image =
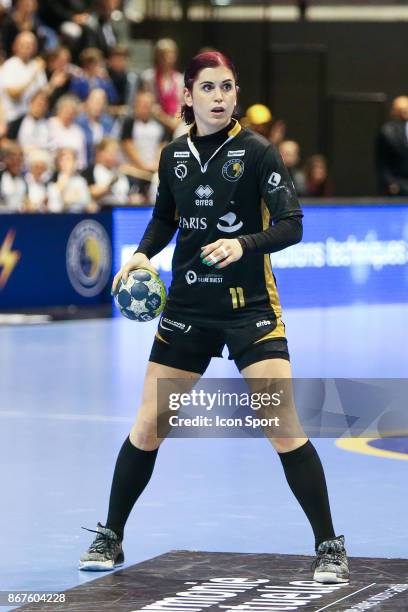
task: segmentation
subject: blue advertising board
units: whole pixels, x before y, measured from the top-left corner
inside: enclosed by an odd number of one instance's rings
[[[408,301],[408,205],[384,204],[377,205],[304,205],[304,234],[302,242],[285,250],[272,255],[272,265],[276,277],[283,307],[305,307],[328,306],[358,303],[399,303]],[[115,271],[132,255],[152,214],[152,208],[134,210],[120,209],[113,211],[113,260]],[[171,261],[175,244],[174,240],[153,260],[167,286],[171,280]]]
[[[110,282],[112,267],[111,227],[112,223],[111,212],[94,215],[65,214],[51,215],[30,214],[16,215],[0,215],[0,310],[72,305],[89,306],[110,302]]]

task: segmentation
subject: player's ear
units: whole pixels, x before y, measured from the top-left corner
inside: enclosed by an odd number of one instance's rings
[[[184,100],[185,104],[190,107],[194,106],[193,105],[193,102],[191,93],[189,89],[185,87],[183,92]]]

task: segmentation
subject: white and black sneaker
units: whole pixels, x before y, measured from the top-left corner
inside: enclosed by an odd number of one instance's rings
[[[122,548],[122,542],[118,537],[115,532],[97,523],[97,531],[85,528],[86,530],[97,534],[87,552],[80,557],[79,569],[90,571],[106,571],[115,569],[124,564],[124,554]]]
[[[338,537],[321,542],[316,551],[317,557],[312,566],[314,570],[313,580],[317,582],[326,584],[337,583],[344,583],[349,581],[350,576],[346,551],[344,545],[344,536],[338,536]]]

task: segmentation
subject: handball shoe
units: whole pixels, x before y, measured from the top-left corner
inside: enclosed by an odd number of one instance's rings
[[[341,583],[348,582],[349,578],[349,571],[348,562],[344,545],[344,536],[339,536],[335,538],[321,542],[316,550],[317,557],[312,566],[314,570],[313,580],[320,583]]]
[[[97,523],[97,531],[85,528],[86,530],[97,534],[91,545],[85,554],[80,557],[79,570],[102,571],[112,570],[124,564],[124,554],[122,548],[122,543],[115,532]]]

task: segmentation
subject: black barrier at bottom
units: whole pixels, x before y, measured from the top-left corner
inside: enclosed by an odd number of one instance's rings
[[[266,612],[279,610],[317,612],[328,610],[334,612],[367,610],[374,608],[376,612],[400,612],[408,610],[408,559],[350,558],[351,579],[349,584],[324,585],[313,582],[311,567],[313,557],[294,555],[197,552],[183,551],[174,551],[147,561],[107,575],[78,587],[65,591],[65,603],[49,605],[27,605],[18,609],[26,611],[40,611],[61,610],[72,612],[134,612],[142,610],[182,612],[219,611]]]

